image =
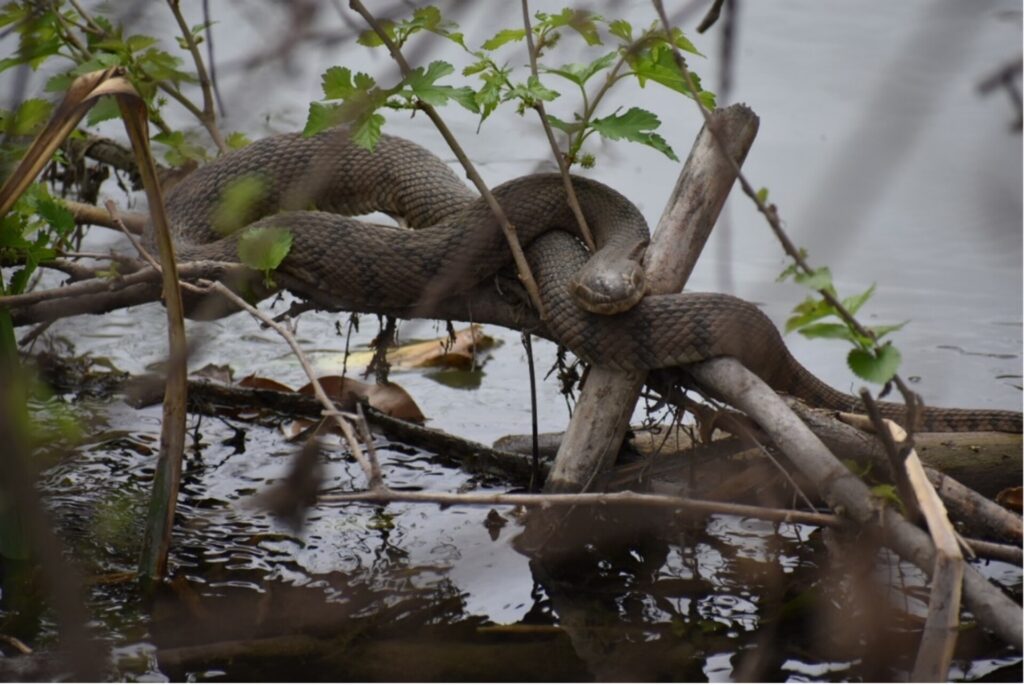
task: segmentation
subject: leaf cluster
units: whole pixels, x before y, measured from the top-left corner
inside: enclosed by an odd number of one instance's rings
[[[21,265],[13,273],[6,284],[0,276],[0,294],[9,295],[25,292],[30,278],[40,263],[55,258],[60,250],[64,248],[75,227],[73,215],[58,199],[52,197],[44,185],[35,183],[22,195],[8,214],[0,219],[0,265],[13,264]]]
[[[902,360],[901,352],[889,341],[882,342],[883,338],[905,326],[907,321],[898,324],[864,327],[860,330],[850,322],[841,310],[834,305],[826,295],[839,302],[847,315],[854,316],[872,296],[876,288],[875,283],[859,294],[840,299],[834,285],[829,267],[822,267],[808,273],[793,264],[783,271],[777,279],[781,281],[791,278],[797,283],[818,292],[818,296],[809,296],[795,307],[785,326],[786,333],[795,331],[808,338],[841,339],[853,344],[847,358],[848,366],[856,375],[866,380],[881,384],[887,384],[896,373]],[[806,255],[806,251],[800,250],[802,258]]]
[[[560,97],[561,93],[545,84],[539,75],[527,74],[524,80],[515,75],[516,69],[499,60],[495,53],[508,45],[525,41],[526,28],[502,28],[473,51],[455,23],[444,19],[436,6],[417,9],[410,18],[395,22],[381,22],[382,29],[399,48],[418,32],[428,32],[452,41],[473,58],[461,72],[464,77],[476,77],[477,88],[444,84],[441,79],[455,73],[455,66],[440,60],[414,70],[393,87],[381,87],[373,77],[338,66],[329,68],[322,76],[324,100],[311,104],[304,133],[309,136],[340,123],[349,126],[352,140],[370,150],[377,144],[385,120],[381,109],[414,109],[424,104],[441,106],[453,101],[480,116],[480,125],[503,103],[514,103],[519,114]],[[594,48],[610,40],[615,47],[587,64],[539,65],[538,72],[568,81],[580,90],[582,108],[565,119],[548,114],[549,125],[567,134],[566,159],[571,163],[593,164],[593,156],[580,154],[584,142],[592,133],[609,140],[624,140],[650,146],[674,160],[679,159],[665,139],[655,132],[661,122],[656,115],[637,106],[596,117],[598,104],[614,84],[632,76],[642,88],[651,81],[690,97],[698,97],[709,109],[715,106],[714,94],[704,90],[692,94],[672,55],[673,46],[692,54],[701,55],[681,31],[675,30],[669,35],[652,25],[634,38],[634,27],[624,19],[609,20],[588,11],[566,8],[557,13],[536,12],[532,28],[533,59],[540,58],[569,31]],[[375,48],[384,44],[379,35],[369,30],[360,36],[359,43]],[[600,73],[605,76],[595,96],[588,95],[587,84]]]

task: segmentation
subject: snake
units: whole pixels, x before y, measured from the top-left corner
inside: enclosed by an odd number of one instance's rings
[[[285,229],[291,234],[291,248],[272,274],[298,295],[317,301],[341,301],[355,311],[428,308],[433,300],[469,293],[510,268],[512,258],[504,232],[488,202],[467,187],[443,160],[411,141],[383,134],[372,151],[354,143],[343,127],[308,136],[298,133],[273,134],[203,165],[168,191],[165,204],[178,260],[239,262],[239,241],[264,229]],[[537,172],[493,187],[492,194],[515,229],[540,292],[551,337],[587,363],[622,370],[685,369],[686,365],[722,356],[733,356],[777,391],[796,396],[813,406],[836,410],[861,411],[860,399],[831,387],[811,373],[790,353],[774,323],[756,305],[731,295],[715,293],[646,294],[642,257],[650,236],[647,223],[635,205],[612,188],[588,178],[571,176],[572,187],[597,249],[591,254],[583,245],[561,175]],[[1007,410],[928,407],[921,412],[918,430],[1022,432],[1022,413]],[[355,218],[377,211],[403,221],[406,226],[384,226]],[[906,411],[902,404],[880,402],[882,415],[902,419]],[[146,243],[155,249],[152,221],[145,231]]]

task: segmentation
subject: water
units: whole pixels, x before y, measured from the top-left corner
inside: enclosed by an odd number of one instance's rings
[[[487,509],[417,505],[318,507],[301,535],[255,508],[252,497],[284,477],[293,449],[276,430],[228,417],[201,419],[199,446],[190,450],[171,561],[175,582],[149,607],[126,585],[95,585],[91,603],[125,679],[339,679],[734,679],[759,640],[774,640],[779,658],[764,677],[828,680],[886,677],[859,656],[872,648],[821,637],[837,621],[808,610],[829,586],[819,532],[720,517],[694,527],[628,514],[609,514],[599,529],[621,529],[628,543],[580,542],[577,560],[553,576],[513,550],[520,523],[505,509],[503,528],[487,528]],[[975,83],[1019,52],[1020,6],[1010,3],[858,2],[743,3],[733,93],[761,115],[761,131],[744,167],[756,186],[767,185],[795,240],[809,249],[813,263],[830,265],[843,296],[878,283],[877,296],[862,310],[868,323],[912,322],[893,337],[905,356],[904,373],[933,405],[1020,408],[1021,371],[1021,138],[1006,131],[1013,113],[1003,96],[979,97]],[[385,55],[337,38],[343,25],[326,3],[303,25],[293,26],[287,4],[216,3],[214,35],[226,128],[261,135],[300,128],[324,68],[339,63],[392,82],[396,73]],[[159,409],[140,411],[107,400],[81,406],[93,426],[90,439],[45,475],[44,489],[62,530],[93,576],[132,568],[159,427]],[[393,376],[416,398],[434,426],[481,442],[529,430],[528,379],[518,333],[491,329],[505,343],[488,353],[478,390],[447,387],[416,371]],[[727,291],[758,302],[778,324],[804,295],[798,287],[772,283],[785,260],[747,199],[735,196],[689,284],[693,289]],[[133,373],[158,365],[165,355],[163,309],[150,305],[55,324],[51,334]],[[199,343],[189,365],[228,364],[238,377],[257,372],[297,387],[305,378],[284,345],[244,315],[189,326],[190,339]],[[446,108],[444,116],[490,185],[552,164],[532,119],[499,114],[478,133],[471,114]],[[655,225],[679,167],[652,150],[620,143],[594,146],[600,164],[587,174],[620,189]],[[436,462],[431,455],[381,439],[378,445],[391,486],[452,491],[464,488],[506,490],[511,483],[482,480]],[[663,134],[682,156],[700,127],[693,105],[651,84],[640,96],[664,121]],[[843,344],[786,338],[805,365],[841,390],[860,386],[846,367]],[[974,630],[952,675],[972,680],[1020,664],[1019,656],[988,642]],[[338,373],[335,317],[305,313],[298,336],[323,373]],[[469,36],[483,36],[519,22],[517,5],[460,4],[456,15]],[[425,118],[390,114],[387,129],[454,160]],[[540,430],[563,429],[569,413],[553,379],[540,384]],[[358,469],[336,451],[327,460],[326,486],[341,491],[363,486]],[[884,628],[880,637],[913,653],[913,610]],[[162,6],[135,4],[140,30],[167,36],[168,18]],[[409,43],[418,60],[465,60],[438,40]],[[652,19],[647,3],[629,2],[607,9],[640,25]],[[433,322],[405,322],[400,331],[404,340],[444,334]],[[556,63],[593,59],[567,38],[551,59]],[[1020,591],[1020,570],[992,563],[984,571]],[[265,656],[226,657],[241,640],[259,640]],[[541,371],[553,364],[554,347],[542,341],[534,345]],[[365,345],[376,332],[373,318],[365,316],[354,344]],[[714,66],[718,38],[693,37]],[[715,67],[696,59],[693,66],[715,90]],[[122,244],[116,236],[96,230],[93,248]],[[608,107],[636,105],[636,90],[612,97]],[[908,591],[921,595],[924,580],[903,568]],[[528,633],[494,632],[494,625],[532,625]],[[566,118],[572,104],[562,98],[550,110]],[[287,40],[289,26],[317,45]],[[245,451],[235,453],[236,430],[245,431]]]

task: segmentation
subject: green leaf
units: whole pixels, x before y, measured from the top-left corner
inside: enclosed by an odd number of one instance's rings
[[[506,99],[518,99],[526,106],[531,106],[538,101],[551,101],[561,95],[556,91],[547,88],[541,83],[537,77],[532,75],[528,77],[526,84],[518,84],[511,88],[507,94]]]
[[[75,229],[75,223],[74,216],[64,203],[47,195],[39,199],[36,204],[36,210],[49,226],[54,229],[59,237],[63,237]]]
[[[900,497],[897,489],[895,485],[888,483],[881,483],[870,488],[871,494],[878,499],[895,506],[904,511],[904,505]]]
[[[642,87],[650,80],[692,98],[694,95],[691,91],[687,82],[675,60],[672,50],[668,45],[661,43],[653,46],[648,50],[627,57],[634,74]],[[690,74],[699,97],[704,105],[710,109],[714,109],[715,105],[714,94],[703,90],[699,76],[691,70]]]
[[[525,29],[503,29],[482,44],[483,50],[494,50],[510,42],[523,40],[525,37]]]
[[[116,100],[113,96],[102,96],[89,111],[86,122],[88,126],[93,126],[101,122],[118,118],[120,115],[120,110]]]
[[[586,65],[574,64],[566,64],[556,69],[544,68],[545,72],[555,74],[567,79],[578,85],[583,86],[592,76],[598,72],[608,68],[615,62],[618,57],[618,51],[613,51],[601,57]]]
[[[850,350],[847,360],[850,369],[858,376],[866,380],[880,384],[884,384],[890,381],[897,371],[902,359],[900,351],[890,343],[886,343],[875,352],[871,352],[859,349]]]
[[[673,28],[672,35],[674,45],[683,51],[703,57],[705,56],[698,51],[691,41],[685,36],[681,30],[677,28]]]
[[[322,131],[337,125],[343,121],[341,106],[337,104],[327,104],[313,101],[310,105],[306,123],[302,133],[304,137],[310,137]]]
[[[825,290],[833,287],[832,280],[832,276],[829,267],[825,266],[815,270],[810,274],[802,273],[796,273],[794,277],[795,282],[813,290]]]
[[[70,86],[74,79],[74,76],[69,72],[56,74],[48,79],[44,87],[44,92],[65,92]]]
[[[374,113],[363,120],[359,121],[351,131],[351,139],[358,145],[372,152],[381,135],[381,128],[386,119],[380,114]]]
[[[253,221],[259,214],[259,205],[266,195],[268,184],[266,179],[259,175],[253,174],[239,177],[226,185],[211,218],[212,227],[221,235],[228,235]]]
[[[152,141],[164,144],[170,148],[164,157],[171,166],[181,166],[190,160],[203,161],[207,160],[207,154],[205,149],[197,145],[182,131],[174,131],[167,133],[160,133],[152,136]]]
[[[628,43],[632,43],[632,26],[626,21],[621,19],[610,22],[609,27],[609,31],[612,35],[617,37]]]
[[[767,204],[769,193],[768,189],[766,187],[762,187],[757,191],[756,196],[759,202],[763,204]]]
[[[421,67],[413,70],[409,74],[403,81],[401,85],[409,89],[409,93],[425,103],[435,106],[445,105],[449,99],[453,99],[467,109],[474,112],[478,112],[478,107],[473,90],[467,87],[456,88],[446,85],[440,85],[436,83],[439,79],[454,72],[452,65],[442,61],[434,61],[425,69]],[[408,97],[404,92],[398,94]]]
[[[674,161],[678,161],[678,157],[664,139],[652,131],[660,126],[660,120],[652,113],[634,106],[621,115],[616,114],[606,117],[592,120],[591,125],[599,134],[608,139],[615,140],[623,139],[647,145],[661,152]]]
[[[788,333],[801,328],[812,322],[836,313],[833,307],[823,299],[818,299],[809,297],[793,309],[795,315],[789,318],[785,325],[785,331]]]
[[[539,33],[544,31],[566,26],[573,29],[582,36],[587,44],[592,46],[601,44],[596,23],[601,17],[586,10],[578,10],[571,8],[564,8],[558,15],[551,15],[539,12],[535,15],[538,20],[538,24],[534,29]]]
[[[41,99],[33,98],[23,101],[13,116],[5,117],[3,123],[3,131],[9,135],[24,136],[30,136],[35,134],[49,118],[53,109],[52,103]]]
[[[360,72],[353,75],[349,68],[334,66],[326,70],[321,77],[324,99],[347,99],[360,92],[366,92],[373,88],[376,84],[375,80],[367,74]]]
[[[876,340],[880,340],[889,333],[897,331],[903,328],[910,321],[907,320],[897,324],[875,326],[867,328],[875,335]]]
[[[849,327],[841,323],[814,323],[799,328],[798,332],[805,337],[812,339],[820,338],[831,339],[843,339],[858,344],[859,338]]]
[[[238,251],[239,257],[243,264],[253,269],[268,273],[279,266],[290,250],[292,245],[292,234],[288,229],[268,226],[256,226],[248,229],[242,233],[238,241]]]
[[[231,150],[235,150],[243,148],[249,145],[251,141],[247,135],[242,132],[236,131],[231,133],[226,137],[225,142]]]
[[[856,314],[867,301],[868,301],[875,291],[876,285],[873,283],[868,289],[861,293],[841,300],[844,307],[851,315]]]
[[[554,128],[570,134],[574,133],[580,129],[581,125],[580,123],[572,123],[564,121],[552,115],[548,114],[547,119],[550,125]]]
[[[373,29],[362,32],[357,40],[358,44],[368,47],[378,47],[384,44],[383,42]],[[390,39],[395,40],[395,22],[389,19],[381,19],[377,22],[384,32]]]

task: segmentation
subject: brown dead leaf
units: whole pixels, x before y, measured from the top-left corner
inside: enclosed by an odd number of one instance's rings
[[[364,399],[373,408],[392,417],[420,423],[426,419],[421,410],[407,391],[397,384],[389,383],[381,385],[364,383],[350,378],[338,376],[322,376],[318,380],[330,398],[341,405],[342,410],[353,410],[357,401]],[[313,395],[312,384],[307,384],[297,391],[303,394]]]
[[[249,375],[239,381],[238,386],[255,389],[270,390],[291,393],[296,391],[288,386],[271,379],[253,375]]]
[[[996,496],[995,501],[999,504],[1008,509],[1021,513],[1023,508],[1022,496],[1024,496],[1024,489],[1020,486],[1007,488],[999,492]]]

